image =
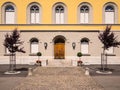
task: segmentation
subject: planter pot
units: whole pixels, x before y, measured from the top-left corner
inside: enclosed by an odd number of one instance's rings
[[[83,63],[80,59],[78,62],[77,60],[77,65],[80,66],[82,66],[82,62]]]
[[[36,61],[36,65],[41,66],[41,62],[42,61],[38,60]]]

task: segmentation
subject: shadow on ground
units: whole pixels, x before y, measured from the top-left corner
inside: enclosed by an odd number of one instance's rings
[[[100,74],[96,73],[96,71],[101,69],[101,66],[99,65],[87,65],[82,67],[85,69],[87,66],[89,69],[91,77],[92,76],[120,76],[120,65],[107,65],[107,70],[113,71],[112,72],[112,74],[107,75],[109,74],[105,75],[106,74]]]
[[[37,67],[34,65],[26,65],[28,64],[24,65],[16,65],[16,67],[15,71],[20,71],[22,73],[11,75],[13,74],[6,75],[8,74],[3,74],[7,71],[9,71],[9,65],[7,65],[3,64],[5,65],[0,65],[0,77],[26,77],[28,74],[28,68],[36,69],[35,68]]]

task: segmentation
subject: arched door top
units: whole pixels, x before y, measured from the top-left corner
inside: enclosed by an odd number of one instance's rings
[[[64,36],[60,35],[57,35],[59,36],[55,36],[53,39],[53,42],[56,43],[65,43],[66,39]]]

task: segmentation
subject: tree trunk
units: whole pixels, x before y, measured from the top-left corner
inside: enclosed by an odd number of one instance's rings
[[[14,70],[16,67],[16,60],[15,56],[17,56],[13,53],[10,53],[10,69],[9,67],[10,71],[14,71]]]
[[[106,67],[107,69],[107,55],[105,53],[105,48],[103,48],[103,54],[101,54],[101,68],[104,72]]]

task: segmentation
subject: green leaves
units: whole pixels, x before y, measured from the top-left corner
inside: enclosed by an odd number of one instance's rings
[[[82,57],[82,53],[80,52],[78,52],[77,55],[78,57]]]
[[[39,52],[38,51],[37,56],[42,56],[42,54],[43,53]]]

